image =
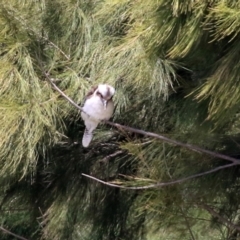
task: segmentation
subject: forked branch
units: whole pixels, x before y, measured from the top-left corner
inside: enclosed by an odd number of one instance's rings
[[[223,165],[207,171],[200,173],[192,175],[188,177],[168,182],[162,182],[145,186],[134,187],[130,187],[116,184],[110,182],[106,182],[92,176],[82,173],[82,175],[89,178],[108,186],[125,189],[139,190],[144,189],[157,188],[170,185],[177,184],[184,182],[188,180],[192,179],[213,173],[223,169],[235,166],[240,164],[240,160],[220,153],[204,149],[194,145],[186,143],[183,143],[179,141],[171,139],[162,135],[130,127],[109,121],[103,121],[107,124],[122,130],[125,130],[131,132],[158,139],[171,144],[189,149],[190,150],[209,155],[213,157],[223,159],[232,162],[231,164]],[[67,100],[80,111],[83,111],[81,107],[77,104],[60,89],[56,85],[52,80],[47,73],[43,71],[44,74],[49,83],[53,86],[53,88],[57,91]]]
[[[192,175],[188,177],[175,180],[167,182],[160,182],[153,184],[148,184],[150,185],[132,187],[124,186],[120,184],[110,183],[112,182],[106,182],[95,177],[82,173],[82,175],[93,180],[103,184],[109,186],[117,188],[135,190],[141,190],[154,188],[158,188],[176,184],[179,184],[188,180],[192,179],[213,173],[219,171],[223,169],[232,167],[236,165],[238,165],[234,163],[230,163],[232,164],[229,164],[217,167],[213,169],[200,173]]]
[[[12,232],[6,229],[1,226],[0,225],[0,230],[1,230],[6,233],[13,236],[18,239],[23,240],[29,240],[27,239]]]
[[[240,165],[240,160],[223,154],[204,149],[194,145],[186,143],[183,143],[179,141],[171,139],[162,135],[151,132],[146,131],[123,125],[109,121],[105,121],[103,122],[107,124],[115,127],[119,129],[124,130],[135,133],[147,136],[161,140],[165,142],[189,149],[190,150],[206,154],[214,157],[219,158],[235,163],[236,165]],[[50,78],[46,72],[44,72],[44,74],[49,83],[53,86],[53,88],[57,91],[67,100],[74,106],[81,111],[83,111],[81,107],[77,104],[60,89],[53,82]]]

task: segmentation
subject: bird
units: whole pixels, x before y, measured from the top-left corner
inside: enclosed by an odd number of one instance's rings
[[[114,104],[112,99],[114,94],[115,94],[115,88],[107,84],[99,84],[98,86],[92,87],[92,89],[87,93],[83,107],[82,106],[81,116],[84,122],[85,126],[85,130],[83,135],[82,142],[83,147],[88,147],[93,137],[93,132],[97,127],[99,123],[103,120],[109,120],[111,117],[113,113],[114,109]]]

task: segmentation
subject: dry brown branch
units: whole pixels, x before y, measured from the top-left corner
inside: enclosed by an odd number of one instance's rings
[[[211,207],[203,203],[198,203],[197,205],[202,208],[208,211],[212,216],[217,218],[221,223],[226,224],[226,226],[230,228],[231,229],[238,230],[236,231],[240,232],[240,226],[237,225],[233,223],[224,217],[222,216],[218,213]]]
[[[235,163],[236,165],[240,165],[240,160],[223,154],[204,149],[194,145],[186,143],[183,143],[179,141],[168,138],[162,135],[151,132],[149,132],[142,130],[130,127],[109,121],[105,121],[103,122],[107,124],[115,127],[119,129],[119,130],[123,130],[143,135],[162,140],[162,141],[189,149],[190,150],[199,152],[207,154],[217,158],[220,158]],[[74,106],[81,111],[83,111],[81,107],[79,106],[69,97],[55,85],[46,72],[43,72],[45,76],[48,81],[53,87],[56,90],[66,99]]]
[[[195,240],[195,238],[189,222],[189,220],[186,215],[182,207],[180,206],[179,208],[181,213],[185,220],[186,226],[190,234],[192,240]]]
[[[127,131],[136,133],[147,136],[159,139],[165,142],[186,148],[190,150],[206,154],[214,157],[223,159],[238,164],[236,165],[240,165],[240,160],[226,155],[215,152],[201,148],[197,146],[191,144],[185,143],[183,143],[179,141],[168,138],[162,135],[151,132],[149,132],[142,130],[126,126],[116,123],[111,122],[109,121],[105,121],[107,124],[115,127],[119,129],[123,129]]]
[[[46,37],[42,36],[43,35],[39,33],[34,30],[27,24],[23,18],[21,18],[17,13],[16,15],[14,11],[8,11],[5,7],[4,5],[1,5],[2,8],[10,14],[11,14],[11,16],[24,26],[25,29],[29,30],[30,33],[37,35],[37,37],[44,39],[46,41],[55,48],[68,60],[70,60],[70,56],[69,56],[59,47],[51,41]]]
[[[143,189],[156,188],[176,184],[181,183],[191,179],[199,177],[216,172],[223,169],[238,165],[240,165],[240,160],[220,153],[207,150],[191,144],[185,143],[165,137],[165,136],[151,132],[148,132],[143,130],[130,127],[108,121],[103,122],[107,124],[115,127],[120,130],[128,131],[158,139],[171,144],[186,148],[190,150],[205,154],[232,162],[231,164],[224,165],[205,172],[192,175],[188,177],[168,182],[162,183],[158,183],[145,186],[135,187],[128,187],[107,182],[101,180],[92,176],[82,173],[82,175],[89,178],[101,183],[109,186],[118,188],[138,190]],[[57,91],[74,106],[81,111],[83,111],[81,107],[79,106],[69,97],[54,84],[52,80],[49,76],[49,74],[43,71],[44,74],[49,83],[53,86],[53,88]]]
[[[25,238],[14,233],[13,233],[10,231],[6,229],[1,226],[0,225],[0,229],[4,232],[15,237],[16,238],[22,240],[29,240]]]
[[[144,186],[132,187],[125,186],[114,184],[110,182],[106,182],[92,176],[82,173],[82,175],[89,178],[93,180],[101,183],[105,185],[117,188],[127,189],[136,190],[142,190],[144,189],[157,188],[172,185],[181,183],[186,181],[192,179],[206,175],[213,173],[226,168],[232,167],[237,165],[236,163],[233,163],[229,164],[217,167],[208,171],[192,175],[188,177],[180,179],[167,182],[161,182]]]
[[[115,152],[111,154],[110,154],[103,158],[104,159],[99,160],[99,162],[103,163],[109,161],[110,159],[123,153],[125,151],[120,150]]]
[[[70,57],[68,56],[66,55],[68,54],[64,53],[65,52],[61,49],[55,44],[47,38],[43,36],[41,37],[48,42],[48,43],[61,52],[64,57],[68,60],[70,60]]]
[[[44,74],[49,83],[53,86],[54,90],[55,89],[66,99],[74,106],[81,111],[82,111],[84,110],[69,97],[61,90],[60,90],[52,80],[51,78],[50,80],[50,78],[46,72],[44,72]]]

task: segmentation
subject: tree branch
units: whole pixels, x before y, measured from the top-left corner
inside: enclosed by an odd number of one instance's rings
[[[18,235],[14,233],[13,233],[10,231],[6,229],[1,226],[0,225],[0,229],[4,232],[15,237],[16,238],[22,240],[29,240],[25,238]]]
[[[208,150],[204,149],[194,145],[186,143],[183,143],[179,141],[168,138],[162,135],[151,132],[149,132],[142,130],[126,126],[116,123],[111,122],[109,121],[105,121],[106,124],[113,126],[117,128],[126,130],[132,132],[147,136],[162,140],[162,141],[179,146],[186,148],[193,151],[204,153],[211,156],[218,158],[224,159],[225,160],[230,161],[237,164],[238,165],[240,165],[240,160],[229,156]]]
[[[162,135],[151,132],[149,132],[142,130],[130,127],[109,121],[104,121],[104,123],[109,124],[107,125],[113,126],[119,129],[128,131],[158,139],[159,139],[165,142],[186,148],[193,151],[204,153],[211,156],[229,161],[235,163],[236,165],[240,165],[240,160],[223,154],[204,149],[194,145],[186,143],[183,143],[179,141],[168,138]],[[43,71],[44,74],[49,83],[53,86],[53,88],[57,91],[67,100],[74,106],[81,111],[83,111],[81,107],[80,107],[69,97],[61,90],[54,84],[47,73]]]
[[[208,211],[211,215],[217,218],[221,223],[225,224],[231,229],[238,230],[236,231],[240,232],[240,226],[237,225],[233,223],[227,219],[223,217],[212,208],[209,206],[203,203],[198,203],[197,205]]]
[[[115,152],[111,154],[110,154],[103,158],[104,159],[99,160],[100,163],[106,162],[110,159],[123,153],[125,151],[122,150],[120,150]]]
[[[67,100],[74,106],[81,111],[82,111],[84,110],[69,97],[61,90],[60,90],[48,75],[48,73],[44,72],[43,72],[45,76],[48,81],[53,87],[55,90],[56,90]]]
[[[35,34],[41,39],[41,38],[45,40],[51,45],[59,51],[60,51],[61,54],[68,60],[70,60],[70,57],[61,49],[55,44],[46,37],[43,36],[37,32],[36,32],[31,28],[29,26],[24,20],[25,19],[20,18],[17,14],[14,13],[16,12],[9,12],[8,10],[8,13],[11,13],[11,16],[24,26],[24,27],[32,33]],[[7,10],[4,6],[4,10],[7,11]]]
[[[101,183],[105,185],[117,188],[126,189],[137,190],[141,190],[146,189],[157,188],[172,185],[181,183],[186,181],[192,179],[206,175],[219,171],[223,169],[232,167],[237,165],[239,164],[234,163],[230,163],[232,164],[229,164],[217,167],[208,171],[206,171],[202,173],[195,174],[188,177],[168,182],[161,182],[144,186],[134,187],[130,187],[114,184],[110,182],[106,182],[99,179],[95,177],[82,173],[82,176],[84,176],[93,180]]]
[[[82,173],[82,175],[89,178],[108,186],[119,188],[128,189],[138,190],[143,189],[155,188],[176,184],[181,183],[191,179],[199,177],[216,172],[222,169],[231,167],[236,165],[240,165],[240,160],[229,156],[208,150],[199,147],[191,144],[183,143],[179,141],[168,138],[162,135],[126,126],[116,123],[114,123],[110,121],[104,121],[104,123],[109,124],[107,125],[113,126],[119,129],[128,131],[147,136],[154,138],[159,139],[166,142],[189,149],[190,150],[202,153],[218,158],[226,160],[232,162],[231,164],[224,165],[202,173],[200,173],[184,178],[168,182],[162,183],[150,184],[152,185],[137,187],[128,187],[106,182],[92,176]],[[81,107],[79,106],[69,97],[60,89],[54,84],[52,80],[49,76],[44,70],[43,72],[44,74],[49,83],[53,86],[53,88],[57,91],[67,100],[80,111],[83,111]]]
[[[192,239],[193,240],[195,240],[195,238],[192,230],[188,219],[184,211],[181,206],[179,207],[183,217],[184,217],[186,224],[186,226],[189,232]]]

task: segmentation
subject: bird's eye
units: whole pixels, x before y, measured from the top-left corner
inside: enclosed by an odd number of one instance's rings
[[[103,95],[98,91],[96,94],[100,97],[103,98]]]

